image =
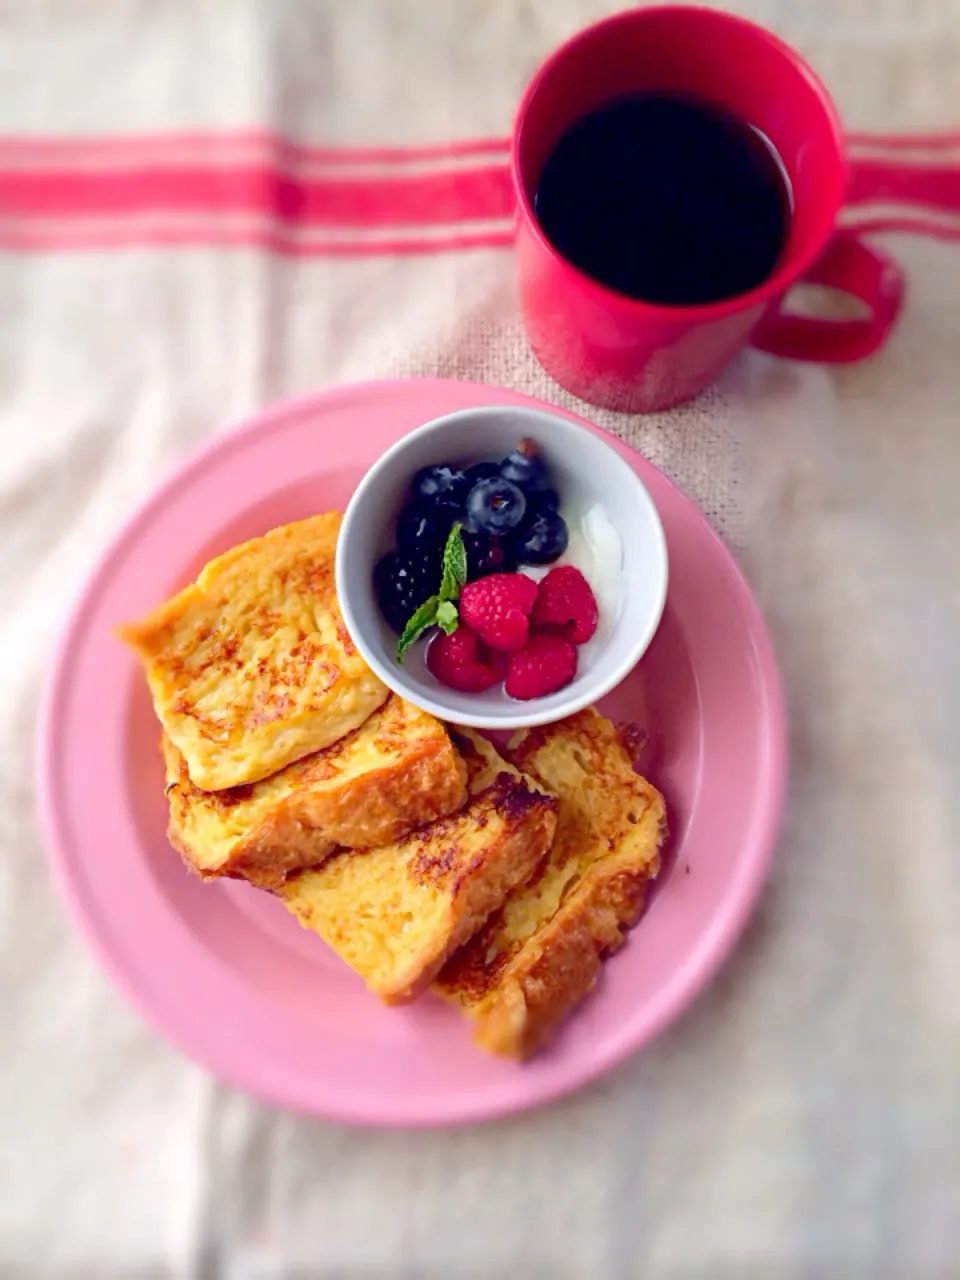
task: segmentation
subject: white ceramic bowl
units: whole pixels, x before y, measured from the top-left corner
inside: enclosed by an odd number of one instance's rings
[[[493,406],[450,413],[413,431],[391,447],[367,473],[347,506],[335,557],[337,590],[345,623],[362,657],[392,690],[427,711],[450,722],[493,730],[510,730],[552,722],[592,704],[617,685],[639,661],[654,636],[662,614],[667,589],[667,553],[661,521],[648,492],[633,469],[603,437],[559,415],[522,407]],[[500,686],[481,694],[463,694],[439,684],[425,667],[425,641],[412,647],[401,666],[395,659],[397,638],[381,617],[371,577],[379,557],[393,548],[397,518],[414,473],[423,466],[444,463],[466,464],[505,457],[526,437],[537,441],[561,498],[560,509],[573,528],[587,509],[599,504],[618,533],[622,548],[620,608],[602,610],[597,635],[582,649],[575,681],[555,694],[524,702],[511,699]]]

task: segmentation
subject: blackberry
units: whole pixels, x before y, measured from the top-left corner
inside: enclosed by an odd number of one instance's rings
[[[440,580],[439,556],[415,557],[393,552],[383,557],[376,566],[374,572],[374,584],[381,611],[387,623],[399,635],[416,609],[438,589]]]

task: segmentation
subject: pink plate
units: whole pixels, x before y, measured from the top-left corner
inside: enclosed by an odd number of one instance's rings
[[[673,834],[667,867],[647,913],[620,954],[607,965],[597,991],[544,1055],[524,1067],[491,1059],[474,1048],[459,1015],[430,996],[403,1010],[383,1008],[319,939],[301,929],[276,900],[237,881],[207,886],[187,873],[165,839],[165,807],[156,722],[141,672],[111,633],[118,622],[136,618],[194,575],[208,557],[271,527],[345,504],[361,475],[383,450],[412,427],[453,410],[489,403],[536,404],[529,397],[476,384],[424,379],[340,388],[266,412],[198,452],[138,511],[103,558],[69,620],[44,704],[38,754],[40,806],[53,866],[76,920],[110,973],[152,1023],[190,1056],[232,1084],[279,1104],[347,1122],[408,1126],[474,1121],[531,1107],[582,1085],[650,1040],[685,1008],[729,952],[760,892],[780,816],[785,774],[785,722],[775,658],[760,613],[734,561],[697,509],[651,464],[623,443],[614,443],[642,477],[663,518],[672,576],[663,623],[641,666],[602,705],[609,714],[650,724],[656,745],[648,772],[667,797]]]

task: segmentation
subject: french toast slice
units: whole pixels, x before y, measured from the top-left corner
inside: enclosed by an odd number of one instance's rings
[[[212,791],[254,783],[335,742],[360,725],[389,695],[386,687],[359,656],[342,620],[334,588],[334,555],[341,519],[339,512],[330,512],[279,528],[236,547],[208,563],[193,582],[139,623],[122,626],[119,633],[143,661],[157,714],[169,739],[183,756],[191,782],[203,790]]]
[[[435,986],[438,995],[457,1004],[474,1023],[474,1042],[495,1054],[521,1060],[533,1055],[595,986],[603,959],[618,948],[641,911],[650,882],[658,874],[661,846],[666,834],[666,813],[662,795],[635,771],[618,729],[592,708],[557,723],[527,731],[512,741],[505,754],[513,763],[560,799],[556,835],[549,856],[443,969]]]
[[[391,1005],[410,1002],[428,987],[450,955],[471,937],[514,888],[530,877],[549,849],[556,825],[557,801],[501,759],[490,743],[470,731],[457,729],[454,737],[467,765],[469,798],[463,810],[427,825],[398,842],[360,852],[338,852],[317,869],[293,874],[275,892],[303,926],[316,932],[363,978],[369,990]]]
[[[291,870],[318,865],[338,847],[364,848],[400,839],[412,829],[459,809],[466,797],[466,768],[441,721],[393,694],[362,725],[336,743],[254,784],[215,792],[203,792],[191,782],[183,757],[166,734],[163,743],[170,814],[168,837],[190,866],[206,879],[221,876],[242,877],[261,887],[276,887]]]

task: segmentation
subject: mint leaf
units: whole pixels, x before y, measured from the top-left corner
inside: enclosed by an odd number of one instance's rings
[[[447,635],[452,635],[458,625],[458,611],[456,605],[450,600],[441,600],[437,609],[436,621]]]
[[[434,595],[418,607],[406,624],[398,642],[397,653],[397,662],[402,663],[407,651],[426,630],[437,622],[438,616],[438,610],[441,602],[439,595]]]
[[[466,554],[461,532],[462,526],[460,522],[456,522],[452,527],[444,548],[443,561],[443,574],[439,597],[442,602],[455,601],[466,582],[467,573]]]

